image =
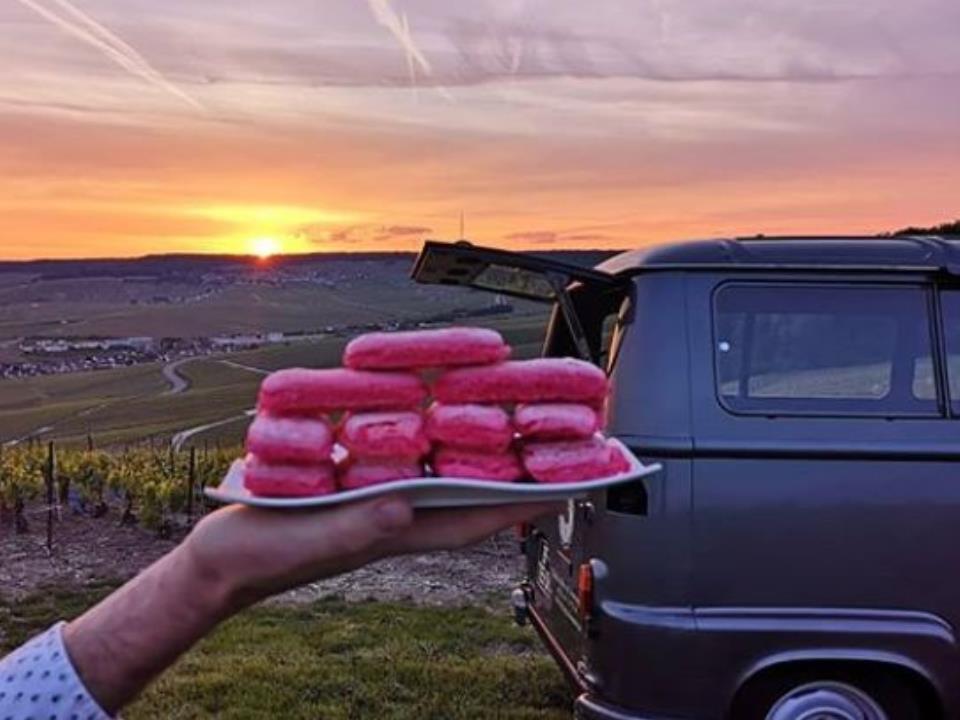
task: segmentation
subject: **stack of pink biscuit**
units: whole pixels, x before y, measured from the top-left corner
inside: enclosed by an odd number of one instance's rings
[[[628,469],[628,463],[616,446],[596,434],[601,426],[601,413],[607,392],[607,379],[602,371],[590,363],[570,358],[546,358],[529,361],[507,361],[490,367],[454,369],[443,374],[434,385],[434,396],[447,407],[480,407],[461,403],[481,403],[514,406],[512,426],[518,437],[512,446],[519,450],[524,472],[538,482],[552,483],[577,481],[608,476]],[[498,456],[487,455],[491,462]]]
[[[418,377],[420,372],[437,368],[489,364],[501,361],[509,356],[510,348],[496,331],[477,328],[451,328],[439,330],[365,334],[352,340],[345,348],[343,362],[346,367],[359,372],[399,372],[412,374]],[[417,408],[393,413],[376,413],[348,417],[342,425],[339,437],[341,444],[350,452],[341,476],[341,488],[348,489],[399,479],[425,476],[423,460],[430,452],[432,446],[422,411],[422,402]]]
[[[463,402],[448,402],[436,401],[429,408],[427,414],[427,433],[434,445],[432,467],[437,475],[447,477],[507,481],[515,481],[524,477],[524,471],[514,445],[514,432],[509,413],[498,405]]]
[[[286,497],[318,495],[361,485],[364,478],[394,479],[422,475],[421,459],[430,447],[423,436],[420,409],[427,396],[427,386],[417,374],[398,372],[371,372],[342,368],[318,370],[293,368],[273,373],[264,380],[259,393],[258,414],[248,431],[245,485],[253,494]],[[335,467],[333,453],[335,438],[351,452]],[[333,416],[341,416],[338,428],[334,425]]]
[[[496,331],[477,328],[454,328],[438,330],[367,334],[347,344],[341,369],[284,369],[265,378],[259,394],[258,415],[248,431],[244,484],[254,494],[279,497],[311,496],[426,475],[425,461],[438,476],[515,482],[528,476],[539,482],[567,482],[606,476],[627,469],[625,460],[613,445],[596,434],[608,385],[604,373],[590,363],[567,358],[509,362],[510,348]],[[434,385],[431,405],[423,370],[443,369]]]

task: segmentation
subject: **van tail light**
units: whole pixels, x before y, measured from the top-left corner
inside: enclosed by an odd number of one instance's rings
[[[533,526],[529,523],[525,522],[518,524],[514,527],[517,538],[522,541],[529,537]]]
[[[590,563],[584,563],[579,566],[577,587],[578,605],[579,614],[582,620],[586,620],[592,615],[594,600],[594,578],[593,569]]]

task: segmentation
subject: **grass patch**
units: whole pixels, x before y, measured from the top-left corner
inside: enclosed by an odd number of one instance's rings
[[[162,392],[167,386],[159,364],[146,364],[107,370],[92,371],[3,380],[3,393],[0,397],[0,412],[11,411],[20,411],[31,408],[46,407],[58,403],[85,401],[100,401],[113,398]]]
[[[236,362],[265,370],[275,370],[287,367],[330,367],[340,365],[343,349],[347,341],[346,337],[330,336],[316,341],[304,342],[295,342],[288,345],[268,347],[235,353],[229,357]]]
[[[229,358],[215,358],[194,358],[178,367],[178,373],[187,378],[191,388],[200,388],[207,389],[217,387],[235,385],[252,385],[255,389],[262,377],[255,373],[226,364],[221,360]]]
[[[530,629],[516,628],[508,618],[477,608],[427,608],[391,603],[348,604],[324,600],[305,607],[256,607],[229,621],[186,655],[123,715],[128,718],[308,718],[351,719],[355,718],[534,719],[569,718],[572,696],[561,675]],[[0,652],[9,650],[57,619],[74,615],[109,591],[104,585],[78,592],[48,591],[12,605],[0,601]]]

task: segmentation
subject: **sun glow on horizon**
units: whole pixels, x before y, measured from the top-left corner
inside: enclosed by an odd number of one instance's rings
[[[282,247],[280,242],[276,237],[268,236],[261,236],[249,239],[249,247],[252,254],[257,256],[260,260],[265,260],[282,252]]]

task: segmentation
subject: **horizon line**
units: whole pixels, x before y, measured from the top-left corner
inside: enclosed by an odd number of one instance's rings
[[[278,260],[292,260],[331,255],[417,255],[421,250],[399,250],[330,250],[300,253],[278,253],[265,258],[249,253],[213,253],[191,252],[151,253],[140,255],[118,256],[115,255],[72,257],[0,258],[0,265],[26,264],[51,262],[132,262],[156,259],[170,259],[174,258],[204,260],[225,259],[233,259],[266,265]],[[616,253],[627,251],[631,248],[609,248],[593,247],[571,248],[527,247],[511,249],[512,252],[593,252]]]

